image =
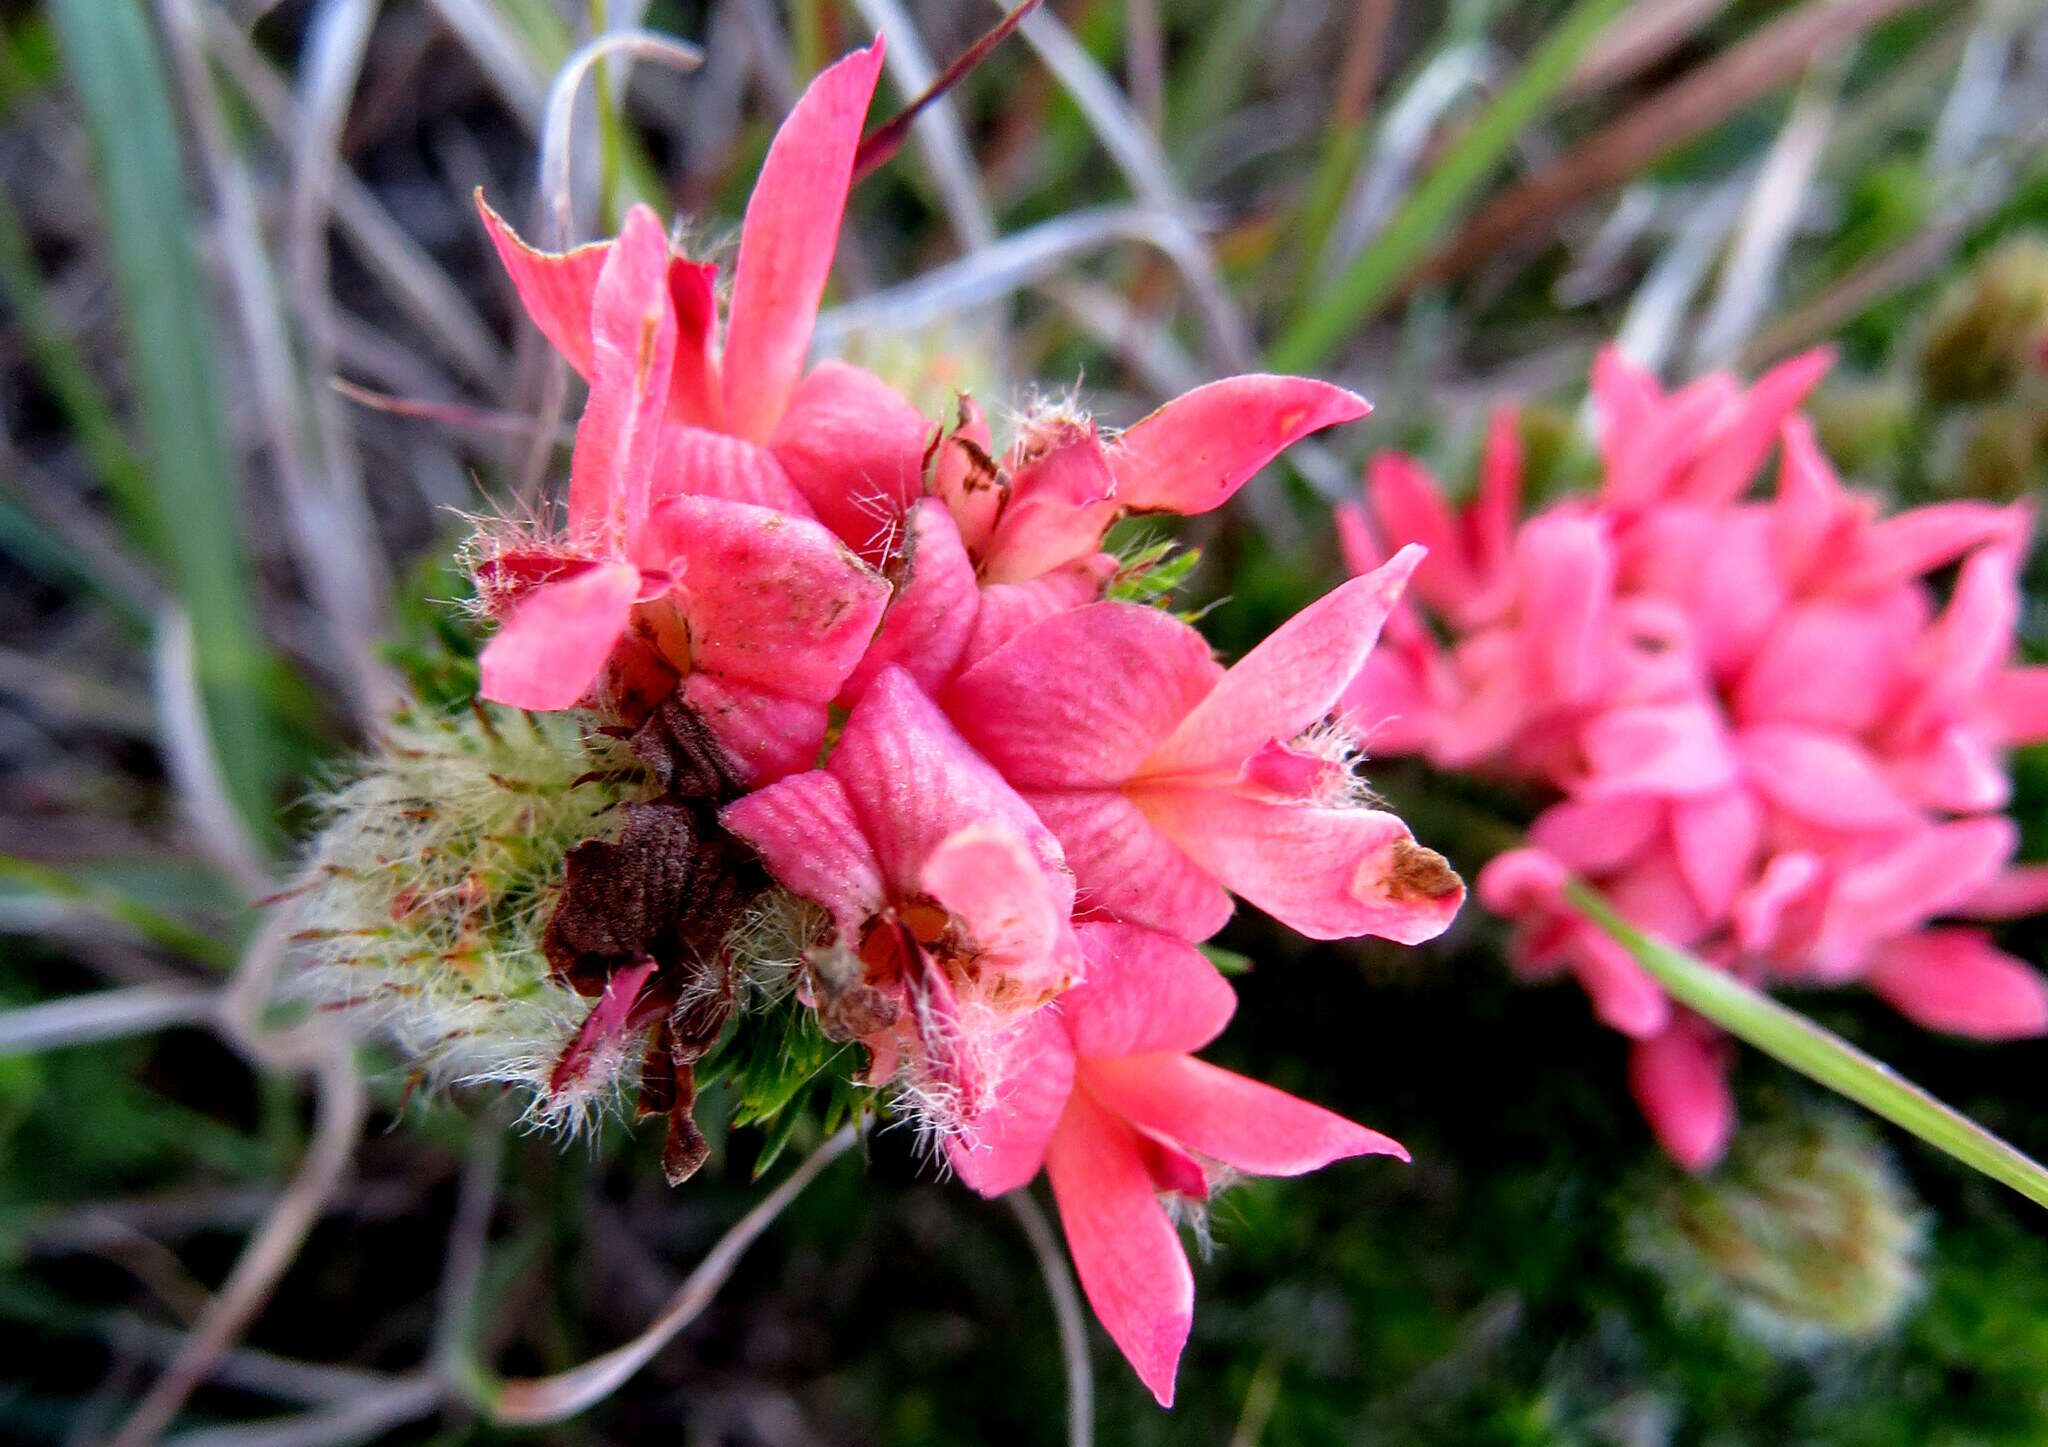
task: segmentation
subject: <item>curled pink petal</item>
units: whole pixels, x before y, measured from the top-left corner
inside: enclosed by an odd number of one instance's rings
[[[542,711],[573,708],[591,688],[625,630],[642,582],[639,570],[622,562],[592,567],[573,576],[535,588],[520,601],[483,650],[479,660],[481,697],[507,706]]]
[[[1727,1079],[1728,1060],[1724,1041],[1699,1023],[1682,1019],[1652,1039],[1638,1041],[1632,1046],[1629,1064],[1630,1086],[1641,1109],[1667,1154],[1689,1171],[1700,1172],[1712,1166],[1724,1153],[1735,1124],[1734,1100]]]
[[[591,376],[591,324],[592,296],[612,245],[608,242],[593,243],[562,253],[543,252],[526,244],[484,199],[480,188],[474,197],[486,231],[525,309],[543,335],[582,377]]]
[[[1120,501],[1133,510],[1198,515],[1222,505],[1242,484],[1292,443],[1322,428],[1363,417],[1371,409],[1362,397],[1321,381],[1256,373],[1202,385],[1156,410],[1123,433],[1109,454]]]

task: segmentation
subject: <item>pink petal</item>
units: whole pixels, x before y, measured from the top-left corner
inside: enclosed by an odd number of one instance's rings
[[[1880,939],[1912,929],[1966,901],[1996,877],[2010,859],[2017,845],[2017,830],[2011,820],[1999,815],[1939,824],[1918,830],[1875,856],[1840,871],[1828,901],[1828,932],[1831,939],[1855,942]]]
[[[627,540],[635,539],[646,516],[677,341],[677,327],[666,284],[669,253],[665,229],[649,207],[633,206],[600,274],[592,302],[590,391],[572,454],[568,509],[571,532],[588,533],[611,527]]]
[[[591,688],[625,629],[642,584],[639,570],[624,562],[596,566],[564,580],[547,583],[526,594],[480,655],[480,695],[486,699],[512,707],[544,711],[572,708]]]
[[[1670,1021],[1672,1007],[1668,996],[1621,945],[1593,926],[1578,925],[1571,935],[1570,967],[1591,1002],[1597,1019],[1611,1028],[1636,1040],[1649,1039],[1664,1031]]]
[[[1337,503],[1333,511],[1341,555],[1348,571],[1355,575],[1366,574],[1387,561],[1387,555],[1362,507],[1356,502],[1346,500]]]
[[[1783,423],[1779,484],[1772,508],[1772,538],[1787,577],[1802,579],[1863,517],[1868,507],[1845,491],[1832,465],[1820,449],[1809,420],[1796,414]]]
[[[1193,1280],[1179,1237],[1157,1199],[1134,1133],[1077,1089],[1049,1145],[1045,1164],[1080,1284],[1103,1327],[1162,1406],[1171,1406],[1177,1365],[1193,1319]]]
[[[2024,532],[2024,517],[2010,508],[1971,500],[1921,506],[1894,515],[1865,530],[1855,553],[1829,581],[1833,588],[1845,592],[1869,591],[1914,578],[1951,563],[1978,546],[2012,541]]]
[[[1049,873],[1018,832],[997,824],[971,824],[944,838],[925,860],[921,872],[922,889],[946,909],[965,933],[964,947],[976,952],[976,968],[984,1000],[1000,1009],[1035,1008],[1067,988],[1081,973],[1081,953],[1069,922],[1074,900],[1073,879],[1062,871]]]
[[[968,739],[1022,790],[1065,790],[1117,786],[1130,778],[1223,675],[1201,635],[1164,611],[1124,602],[1103,602],[1060,615],[1030,627],[961,674],[946,695],[948,711]]]
[[[1653,1039],[1636,1042],[1630,1054],[1629,1076],[1632,1092],[1658,1139],[1674,1160],[1691,1172],[1704,1171],[1718,1161],[1725,1150],[1735,1124],[1734,1100],[1727,1080],[1728,1056],[1724,1041],[1696,1022],[1681,1020]]]
[[[1744,673],[1733,699],[1736,716],[1744,721],[1797,723],[1858,733],[1879,722],[1893,698],[1902,663],[1925,622],[1925,602],[1915,590],[1893,590],[1868,603],[1853,606],[1818,601],[1795,609],[1783,618]]]
[[[872,639],[889,597],[889,585],[819,524],[747,504],[691,495],[665,498],[649,525],[650,542],[678,578],[674,593],[688,621],[692,668],[821,704],[835,697]]]
[[[716,265],[673,257],[668,272],[670,298],[678,320],[678,348],[671,378],[669,415],[672,420],[719,431],[723,426],[724,410],[717,351]]]
[[[561,253],[544,252],[528,246],[485,201],[480,187],[474,196],[486,230],[527,313],[550,343],[582,377],[591,376],[591,323],[592,297],[612,243],[594,243]]]
[[[1211,1042],[1224,1028],[1235,1009],[1235,994],[1227,981],[1198,949],[1173,936],[1120,922],[1078,924],[1076,931],[1086,964],[1083,981],[1061,997],[1056,1008],[1071,1032],[1075,1050],[1085,1058],[1193,1051]]]
[[[1764,818],[1760,805],[1746,790],[1732,789],[1719,794],[1674,803],[1671,807],[1671,836],[1676,861],[1700,911],[1707,919],[1718,921],[1725,919],[1743,885],[1750,879],[1762,844]]]
[[[1742,730],[1735,743],[1747,776],[1764,797],[1797,816],[1828,827],[1847,830],[1894,829],[1912,825],[1920,816],[1892,787],[1866,749],[1844,735],[1789,725],[1758,725]]]
[[[1143,813],[1185,853],[1231,891],[1305,936],[1320,939],[1350,938],[1368,934],[1412,945],[1434,938],[1447,927],[1465,896],[1462,884],[1437,855],[1416,846],[1405,824],[1391,814],[1358,806],[1330,807],[1256,799],[1219,789],[1150,784],[1134,795]]]
[[[1781,363],[1756,380],[1742,400],[1728,424],[1720,430],[1686,479],[1686,496],[1713,504],[1730,503],[1744,494],[1773,444],[1777,441],[1785,419],[1794,412],[1830,368],[1834,360],[1832,348],[1817,348]]]
[[[971,666],[1031,626],[1048,618],[1101,601],[1106,586],[1119,570],[1117,559],[1109,553],[1096,553],[1027,581],[982,586],[979,605],[974,614],[974,627],[962,656],[964,666]]]
[[[1973,894],[1959,907],[1958,912],[1972,918],[1989,920],[2020,919],[2048,910],[2048,864],[2012,865]]]
[[[1292,1176],[1318,1169],[1336,1160],[1369,1154],[1387,1154],[1406,1161],[1409,1153],[1393,1139],[1269,1086],[1177,1053],[1086,1060],[1082,1071],[1085,1086],[1095,1099],[1143,1130],[1157,1134],[1191,1152],[1257,1175]]]
[[[944,1148],[950,1164],[969,1187],[989,1199],[1026,1185],[1038,1172],[1071,1093],[1075,1074],[1074,1050],[1055,1012],[1041,1009],[1031,1014],[1005,1042],[1002,1051],[1005,1069],[993,1088],[995,1100],[961,1134],[944,1137]]]
[[[839,781],[820,769],[783,778],[726,806],[720,813],[720,824],[754,849],[775,879],[790,891],[828,910],[845,944],[857,947],[862,929],[884,902],[884,889],[878,865],[863,834],[852,805]]]
[[[1598,433],[1602,457],[1611,467],[1624,439],[1632,436],[1664,398],[1655,378],[1628,358],[1617,346],[1607,345],[1596,354],[1591,373],[1591,389],[1599,422]]]
[[[1049,878],[1060,871],[1060,849],[1039,819],[996,770],[967,744],[903,670],[889,667],[876,678],[847,721],[827,767],[845,786],[888,881],[899,896],[910,897],[922,888],[921,868],[941,843],[963,827],[988,824],[1005,826],[1024,839]]]
[[[1287,742],[1329,713],[1370,654],[1385,621],[1424,553],[1412,544],[1375,572],[1345,583],[1302,610],[1233,666],[1186,716],[1142,768],[1149,779],[1233,774],[1267,742]]]
[[[2007,668],[1988,682],[1984,702],[1990,721],[2000,742],[2009,745],[2031,744],[2048,738],[2048,665]]]
[[[1585,797],[1605,798],[1637,793],[1682,799],[1721,791],[1735,779],[1735,762],[1713,709],[1704,703],[1621,707],[1600,713],[1581,730],[1580,741],[1590,775],[1578,791]]]
[[[1625,870],[1605,883],[1605,888],[1615,909],[1639,928],[1672,945],[1687,949],[1698,943],[1712,922],[1706,918],[1671,847],[1661,846],[1646,852]]]
[[[1434,477],[1415,459],[1399,452],[1376,455],[1368,465],[1365,484],[1380,534],[1389,544],[1418,545],[1430,556],[1415,582],[1416,593],[1440,614],[1457,615],[1480,589],[1456,519]]]
[[[968,550],[977,553],[986,545],[1002,507],[1005,494],[999,485],[997,464],[991,455],[992,439],[983,411],[971,396],[959,396],[957,419],[953,430],[941,442],[933,462],[930,494],[942,500],[953,516]]]
[[[1927,929],[1882,944],[1866,979],[1871,989],[1909,1019],[1932,1029],[1984,1039],[2014,1039],[2048,1034],[2048,980],[2019,960],[1995,948],[1986,933],[1966,928]]]
[[[1234,909],[1227,892],[1152,824],[1123,792],[1104,790],[1061,792],[1031,791],[1029,804],[1058,839],[1077,884],[1076,909],[1088,914],[1103,914],[1195,941],[1206,939],[1224,926]]]
[[[980,595],[972,565],[947,510],[937,499],[923,499],[906,514],[901,542],[889,566],[897,586],[882,617],[880,630],[846,683],[840,702],[851,705],[884,667],[901,666],[927,691],[936,694],[952,679],[979,615]]]
[[[1943,812],[1974,813],[2002,810],[2011,798],[2011,783],[2004,760],[1993,742],[1972,726],[1956,725],[1942,728],[1910,750],[1895,753],[1889,762],[1888,776],[1912,801]]]
[[[1562,701],[1583,697],[1599,683],[1600,646],[1606,641],[1607,623],[1614,594],[1616,564],[1602,525],[1590,518],[1555,513],[1526,525],[1517,540],[1516,566],[1522,594],[1520,633],[1540,676]]]
[[[1129,509],[1195,515],[1221,506],[1242,484],[1292,443],[1317,430],[1364,416],[1371,408],[1361,397],[1327,383],[1295,377],[1254,374],[1229,378],[1201,386],[1158,409],[1123,433],[1111,454],[1118,496]]]
[[[789,697],[770,688],[700,670],[683,678],[679,695],[716,738],[739,780],[750,788],[815,767],[830,723],[829,706],[822,701]]]
[[[1636,856],[1662,832],[1669,810],[1664,801],[1635,797],[1607,799],[1565,800],[1547,807],[1530,826],[1530,842],[1574,870],[1597,875],[1614,871]]]
[[[989,583],[1014,583],[1029,580],[1093,554],[1099,549],[1104,532],[1122,509],[1106,452],[1091,427],[1062,429],[1064,435],[1012,475],[1010,495],[980,556],[980,576]]]
[[[914,406],[874,375],[839,361],[820,362],[799,384],[767,445],[818,518],[843,540],[873,561],[884,554],[906,508],[921,495],[924,460],[935,429]]]
[[[1919,706],[1934,714],[1963,707],[2005,663],[2011,651],[2021,605],[2017,577],[2018,558],[2012,549],[1991,547],[1977,550],[1962,562],[1948,605],[1920,642],[1921,684],[1929,696],[1919,701]]]
[[[1756,954],[1788,947],[1795,917],[1811,914],[1826,870],[1818,856],[1803,852],[1778,853],[1767,862],[1757,880],[1739,896],[1732,910],[1737,943],[1745,951]]]
[[[782,418],[802,370],[836,246],[861,129],[884,58],[880,37],[869,48],[851,53],[820,73],[798,100],[771,144],[745,214],[735,269],[723,363],[726,422],[731,431],[754,442],[766,441]]]
[[[1519,418],[1512,408],[1498,408],[1490,416],[1480,463],[1477,490],[1468,521],[1469,541],[1475,574],[1484,579],[1505,568],[1512,551],[1514,535],[1520,511],[1524,460]]]
[[[1541,848],[1509,849],[1495,856],[1482,868],[1477,881],[1478,897],[1485,910],[1508,919],[1564,911],[1568,906],[1563,890],[1570,873],[1559,860]]]
[[[643,956],[639,962],[614,972],[553,1067],[547,1085],[547,1096],[554,1098],[602,1088],[609,1084],[607,1066],[614,1070],[624,1059],[632,1014],[644,988],[659,966],[655,960]]]
[[[671,424],[661,428],[653,471],[653,494],[656,504],[669,495],[682,494],[746,503],[803,518],[812,518],[812,509],[771,452],[755,443],[698,426]]]

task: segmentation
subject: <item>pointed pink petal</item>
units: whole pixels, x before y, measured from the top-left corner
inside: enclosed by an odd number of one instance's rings
[[[1530,842],[1574,870],[1597,875],[1614,871],[1639,854],[1663,830],[1669,807],[1661,800],[1636,797],[1564,801],[1551,805],[1530,825]]]
[[[665,498],[648,528],[652,546],[678,580],[672,594],[688,621],[692,668],[822,704],[835,697],[872,639],[890,594],[887,582],[817,523],[746,504],[692,496]]]
[[[1663,399],[1662,391],[1652,375],[1625,356],[1617,346],[1608,345],[1596,353],[1591,374],[1591,389],[1598,419],[1598,436],[1603,459],[1611,467],[1626,438],[1632,437]]]
[[[1371,935],[1413,945],[1434,938],[1448,926],[1464,897],[1463,885],[1438,856],[1416,846],[1405,824],[1391,814],[1358,806],[1328,807],[1250,798],[1221,789],[1149,785],[1135,798],[1145,815],[1185,853],[1229,890],[1302,934],[1321,940]]]
[[[1107,915],[1199,942],[1220,930],[1234,910],[1228,893],[1151,823],[1123,792],[1104,790],[1063,792],[1031,791],[1029,803],[1059,841],[1077,885],[1076,910]]]
[[[975,953],[975,967],[984,1000],[999,1009],[1035,1008],[1069,986],[1081,974],[1081,954],[1070,923],[1075,893],[1071,875],[1047,872],[1026,841],[1012,828],[977,822],[948,835],[927,857],[919,874],[923,890],[947,910],[966,936],[961,945]]]
[[[2012,865],[1973,894],[1957,910],[1971,918],[1989,920],[2020,919],[2048,910],[2048,864]]]
[[[655,960],[643,956],[640,962],[614,972],[551,1071],[545,1092],[551,1098],[603,1089],[611,1083],[610,1073],[626,1060],[626,1040],[635,1004],[658,966]]]
[[[1671,805],[1671,836],[1676,861],[1700,911],[1712,921],[1725,919],[1743,885],[1751,878],[1762,842],[1764,820],[1761,806],[1750,793],[1739,788],[1696,799],[1679,801]]]
[[[1199,633],[1164,611],[1123,602],[1103,602],[1050,618],[1029,628],[961,674],[946,695],[948,711],[968,739],[1021,789],[1065,790],[1118,785],[1130,778],[1223,675]]]
[[[1506,850],[1487,862],[1477,878],[1478,897],[1485,910],[1508,919],[1559,912],[1569,908],[1563,892],[1569,872],[1561,861],[1543,849],[1526,847]]]
[[[791,697],[760,686],[706,672],[692,672],[680,683],[680,697],[702,720],[722,748],[737,778],[748,787],[756,787],[815,767],[831,720],[825,702]]]
[[[1855,942],[1878,940],[1910,930],[1968,900],[2001,872],[2018,844],[2014,822],[2000,815],[1942,823],[1917,831],[1872,858],[1840,871],[1828,902],[1828,932],[1831,939]]]
[[[1671,846],[1661,843],[1638,858],[1603,886],[1614,908],[1637,927],[1670,944],[1687,949],[1697,944],[1712,922],[1706,918]]]
[[[1436,480],[1418,460],[1400,452],[1375,455],[1368,464],[1365,486],[1380,537],[1389,545],[1420,545],[1430,557],[1414,583],[1417,594],[1437,613],[1456,616],[1481,588],[1461,536],[1459,525]]]
[[[932,465],[930,494],[942,500],[956,521],[963,543],[976,554],[987,544],[1005,497],[998,483],[996,463],[991,455],[992,439],[983,411],[971,396],[961,394],[958,400],[958,421],[940,444]]]
[[[1066,434],[1012,475],[1010,494],[979,558],[982,580],[998,584],[1024,582],[1088,556],[1099,550],[1103,534],[1122,508],[1107,454],[1092,427],[1065,429]]]
[[[629,213],[600,274],[592,302],[592,354],[589,395],[572,454],[568,510],[572,533],[617,528],[628,541],[635,538],[646,515],[676,347],[677,327],[666,284],[669,253],[666,232],[650,208],[636,205]]]
[[[592,297],[612,243],[593,243],[562,253],[543,252],[527,245],[485,201],[479,187],[475,199],[485,227],[525,309],[544,336],[582,377],[591,375],[591,323]]]
[[[1193,1051],[1211,1042],[1224,1028],[1235,1009],[1236,997],[1228,982],[1201,952],[1174,936],[1124,923],[1100,922],[1076,926],[1085,964],[1084,980],[1061,997],[1056,1008],[1071,1030],[1075,1050],[1085,1058]]]
[[[1333,511],[1341,555],[1348,571],[1355,575],[1365,574],[1382,565],[1388,556],[1362,506],[1355,501],[1346,500],[1337,503]]]
[[[480,655],[480,696],[511,707],[545,711],[572,708],[592,686],[625,629],[642,581],[639,570],[624,562],[596,566],[564,580],[548,583],[526,594]]]
[[[937,694],[953,678],[978,617],[980,594],[972,565],[947,510],[936,498],[917,502],[905,517],[903,535],[888,568],[896,584],[877,635],[848,680],[839,700],[850,707],[884,667],[901,666],[929,693]]]
[[[726,424],[735,434],[757,442],[766,441],[785,412],[804,365],[842,221],[854,155],[883,60],[883,43],[879,40],[843,58],[817,75],[781,126],[766,156],[743,222],[729,311],[723,366]]]
[[[1844,490],[1834,468],[1820,449],[1810,421],[1796,414],[1785,421],[1781,436],[1782,449],[1778,487],[1771,509],[1773,542],[1787,577],[1803,579],[1814,564],[1859,520],[1866,508]]]
[[[1872,990],[1910,1020],[1932,1029],[1984,1039],[2014,1039],[2048,1034],[2048,981],[2018,959],[1995,948],[1986,933],[1966,928],[1927,929],[1881,945],[1866,981]]]
[[[1502,407],[1491,413],[1480,461],[1477,490],[1468,521],[1469,545],[1475,574],[1486,579],[1505,567],[1511,555],[1514,535],[1520,513],[1524,459],[1519,417],[1513,409]]]
[[[1732,502],[1746,492],[1764,458],[1778,438],[1785,419],[1795,411],[1830,368],[1835,357],[1831,348],[1818,348],[1781,363],[1754,382],[1725,428],[1720,430],[1686,479],[1684,492],[1690,498],[1716,504]]]
[[[1742,730],[1735,742],[1746,776],[1761,793],[1780,807],[1810,822],[1845,830],[1900,828],[1912,824],[1920,817],[1884,777],[1874,758],[1860,745],[1844,735],[1791,725],[1759,725]]]
[[[1132,510],[1196,515],[1219,507],[1250,477],[1295,441],[1317,430],[1364,416],[1371,408],[1361,397],[1327,383],[1295,377],[1255,374],[1229,378],[1201,386],[1156,410],[1122,434],[1112,453],[1118,496]]]
[[[848,544],[875,561],[884,553],[905,509],[921,495],[924,461],[935,428],[911,404],[872,373],[829,359],[812,370],[796,388],[767,445],[818,518]]]
[[[1101,1324],[1162,1407],[1172,1405],[1177,1364],[1191,1325],[1194,1287],[1191,1273],[1177,1233],[1157,1199],[1133,1131],[1091,1101],[1084,1090],[1076,1090],[1047,1150],[1046,1167],[1080,1284]]]
[[[1867,591],[1915,578],[1949,564],[1978,546],[2014,541],[2025,532],[2024,516],[2012,508],[1968,500],[1920,506],[1888,517],[1865,531],[1853,556],[1828,582],[1841,592]]]
[[[1622,946],[1591,925],[1581,925],[1573,931],[1569,966],[1592,1004],[1597,1019],[1618,1032],[1638,1040],[1653,1038],[1669,1026],[1672,1008],[1669,997]]]
[[[973,628],[962,657],[963,666],[971,666],[1037,622],[1101,601],[1105,588],[1120,568],[1116,558],[1109,553],[1096,553],[1027,581],[982,586]]]
[[[1074,1050],[1054,1011],[1040,1010],[1031,1014],[1003,1044],[1004,1071],[993,1087],[993,1104],[981,1112],[960,1134],[947,1136],[943,1144],[949,1161],[964,1183],[983,1196],[992,1198],[1024,1186],[1038,1173],[1072,1090],[1075,1069]]]
[[[1735,1107],[1727,1079],[1728,1061],[1725,1042],[1694,1022],[1681,1020],[1653,1039],[1636,1042],[1630,1054],[1629,1076],[1632,1092],[1657,1137],[1669,1155],[1688,1171],[1704,1171],[1721,1158],[1735,1125]]]
[[[1602,525],[1592,518],[1555,514],[1537,519],[1523,529],[1517,540],[1515,563],[1521,591],[1520,635],[1547,686],[1562,700],[1579,699],[1600,684],[1601,645],[1607,642],[1608,622],[1614,596],[1616,563]]]
[[[2011,798],[2011,784],[2003,757],[1992,740],[1974,728],[1962,724],[1942,728],[1912,750],[1895,753],[1888,765],[1888,776],[1911,800],[1942,812],[1975,813],[2003,810]]]
[[[783,778],[724,807],[719,816],[722,825],[756,851],[775,880],[794,893],[823,907],[832,917],[844,944],[856,948],[864,925],[882,906],[884,890],[878,866],[843,787],[822,769]]]
[[[1778,853],[1767,862],[1758,878],[1735,901],[1733,916],[1737,944],[1745,951],[1757,954],[1784,949],[1804,916],[1813,914],[1826,869],[1819,857],[1805,852]]]
[[[1989,546],[1974,552],[1961,563],[1948,605],[1920,641],[1920,682],[1927,695],[1917,705],[1935,715],[1965,707],[2006,662],[2011,652],[2021,606],[2017,576],[2019,559],[2015,550]]]
[[[1735,761],[1711,705],[1687,703],[1614,708],[1599,714],[1581,730],[1580,742],[1590,776],[1576,792],[1591,799],[1643,794],[1682,799],[1721,791],[1735,780]]]
[[[1232,667],[1145,763],[1142,773],[1146,778],[1232,774],[1268,742],[1288,742],[1329,713],[1371,653],[1384,622],[1424,554],[1411,544],[1381,569],[1343,584],[1302,610]]]
[[[1180,1053],[1086,1060],[1083,1075],[1087,1088],[1102,1105],[1123,1115],[1141,1129],[1158,1134],[1199,1156],[1206,1156],[1252,1174],[1287,1177],[1314,1171],[1336,1160],[1367,1154],[1386,1154],[1407,1161],[1409,1153],[1393,1139],[1274,1088]]]
[[[723,427],[723,400],[717,356],[717,332],[716,265],[710,262],[699,263],[677,256],[671,260],[668,276],[671,302],[678,319],[678,344],[670,391],[670,420],[716,430]]]
[[[742,439],[693,425],[671,423],[660,430],[653,470],[654,503],[672,495],[690,495],[750,504],[806,519],[814,517],[811,507],[770,451]]]
[[[1051,882],[1061,871],[1059,846],[1032,810],[995,769],[966,743],[902,669],[888,668],[877,677],[850,716],[828,761],[828,770],[843,783],[890,884],[900,896],[912,896],[921,889],[923,864],[949,835],[972,825],[1004,825],[1023,838]]]

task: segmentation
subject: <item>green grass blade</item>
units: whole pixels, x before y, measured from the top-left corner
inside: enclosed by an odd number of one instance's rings
[[[1580,56],[1628,0],[1580,0],[1539,43],[1518,74],[1473,123],[1399,209],[1380,234],[1329,287],[1312,294],[1271,350],[1268,363],[1278,371],[1303,372],[1315,368],[1391,294],[1450,222],[1468,205],[1523,129],[1532,122],[1571,73]]]
[[[2048,1169],[1844,1040],[1732,976],[1632,928],[1594,889],[1575,881],[1566,886],[1573,905],[1621,945],[1676,1000],[1739,1039],[2044,1207],[2048,1207]]]
[[[155,481],[161,547],[193,625],[200,681],[219,758],[236,806],[260,837],[271,837],[280,755],[262,699],[264,652],[256,622],[252,571],[243,532],[237,470],[225,434],[206,299],[194,251],[178,136],[155,35],[136,0],[51,0],[50,9],[94,145],[111,256],[126,319],[146,448]]]

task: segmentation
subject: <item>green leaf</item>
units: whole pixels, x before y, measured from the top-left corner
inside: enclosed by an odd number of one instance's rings
[[[1315,291],[1271,350],[1268,364],[1279,372],[1312,371],[1391,294],[1449,223],[1462,212],[1511,147],[1568,78],[1581,55],[1628,0],[1580,0],[1538,44],[1518,74],[1452,146],[1375,239],[1329,287]]]
[[[1738,1038],[2044,1207],[2048,1207],[2048,1169],[1844,1040],[1736,978],[1631,927],[1593,888],[1574,880],[1566,888],[1573,905],[1621,945],[1676,1000]]]
[[[265,651],[258,631],[237,469],[225,433],[204,289],[192,244],[193,223],[184,188],[185,167],[154,33],[136,0],[52,0],[49,8],[95,149],[106,230],[126,324],[151,475],[156,479],[160,540],[192,624],[199,679],[220,763],[236,805],[260,838],[271,836],[280,754],[262,695]]]

